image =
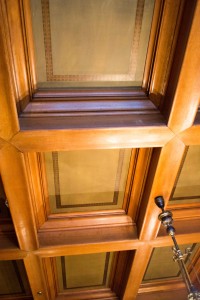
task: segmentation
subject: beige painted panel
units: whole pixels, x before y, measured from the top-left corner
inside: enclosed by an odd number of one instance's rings
[[[66,289],[93,288],[102,288],[108,286],[109,277],[111,268],[113,253],[97,253],[93,254],[88,254],[84,255],[72,256],[60,257],[56,258],[56,263],[59,288],[61,292]]]
[[[189,146],[184,159],[182,164],[177,182],[175,186],[174,192],[171,201],[171,203],[181,203],[196,202],[200,202],[200,146]]]
[[[77,151],[61,152],[45,153],[45,160],[49,197],[50,205],[52,213],[67,212],[84,211],[108,209],[115,209],[122,208],[128,170],[130,161],[131,149],[114,149],[112,150],[93,150]]]
[[[172,247],[164,247],[162,248],[155,248],[151,257],[150,261],[143,279],[144,282],[155,280],[165,279],[169,279],[175,277],[180,276],[180,270],[178,264],[178,263],[173,260],[173,254]],[[180,248],[183,254],[184,252],[185,254],[185,249],[188,248],[188,247],[192,249],[192,253],[187,259],[185,256],[185,263],[189,265],[192,258],[196,251],[199,247],[199,244],[189,244],[187,245],[181,245]]]
[[[119,86],[140,85],[142,81],[150,31],[154,5],[154,0],[83,0],[31,0],[31,4],[36,60],[36,69],[38,86],[104,86],[117,85]]]

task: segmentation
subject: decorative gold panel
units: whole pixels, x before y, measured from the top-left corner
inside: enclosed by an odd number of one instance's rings
[[[37,81],[39,87],[66,86],[88,86],[137,85],[141,85],[144,69],[154,5],[154,0],[63,0],[31,0],[32,19],[33,27],[35,49]]]
[[[143,280],[144,282],[153,280],[168,279],[177,277],[181,275],[178,263],[173,260],[173,254],[172,247],[163,247],[161,248],[156,248],[154,249],[150,260],[146,271]],[[199,247],[199,244],[195,244],[191,245],[187,244],[189,245],[180,245],[180,248],[183,254],[184,253],[186,248],[191,248],[192,253],[185,257],[185,261],[186,265],[190,265],[193,256]]]
[[[52,213],[69,212],[111,209],[117,209],[122,208],[130,159],[131,153],[131,149],[114,149],[112,150],[91,150],[77,151],[61,152],[45,153],[45,159],[46,171],[49,195],[50,209]]]
[[[182,163],[177,179],[171,199],[172,204],[173,203],[181,203],[196,202],[200,202],[200,146],[189,146],[187,150],[183,159]]]
[[[59,288],[60,292],[61,292],[67,289],[78,289],[87,288],[87,289],[108,287],[111,268],[112,267],[113,253],[98,253],[94,254],[89,254],[73,256],[60,257],[56,258],[57,273],[58,277]]]
[[[22,261],[17,261],[11,260],[13,261],[0,261],[0,294],[1,296],[12,295],[16,295],[14,294],[21,295],[30,295],[30,290],[24,266]]]

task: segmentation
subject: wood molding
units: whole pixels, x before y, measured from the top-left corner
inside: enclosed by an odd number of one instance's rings
[[[162,110],[165,116],[168,121],[168,125],[171,130],[177,134],[192,126],[196,115],[199,104],[199,83],[198,79],[200,75],[200,62],[198,49],[200,48],[200,31],[199,27],[200,17],[200,2],[195,0],[190,2],[186,1],[183,15],[182,24],[179,35],[176,52],[173,63],[173,67],[170,76],[167,91],[165,96],[167,100],[164,104]]]
[[[54,151],[88,149],[101,149],[124,148],[130,148],[161,147],[167,143],[173,136],[173,133],[166,127],[161,125],[160,127],[154,126],[117,128],[101,128],[89,130],[90,129],[58,130],[22,131],[13,137],[11,141],[12,144],[23,152],[36,151],[34,152]]]
[[[9,42],[8,35],[9,37],[7,20],[6,13],[6,6],[5,6],[7,2],[1,0],[0,7],[0,65],[0,76],[1,106],[2,114],[1,112],[0,133],[0,137],[5,140],[8,140],[15,134],[19,131],[19,125],[16,110],[16,95],[13,86],[15,86],[15,82],[13,72],[13,67],[11,61],[11,48]]]
[[[49,296],[49,292],[47,288],[46,279],[44,276],[43,268],[42,267],[42,263],[40,258],[30,253],[25,257],[24,262],[32,293],[34,299],[38,300],[41,299],[43,300],[50,299]],[[42,292],[42,294],[37,293],[39,292]]]
[[[152,101],[159,107],[161,101],[162,101],[166,91],[166,87],[168,82],[170,69],[171,69],[172,61],[175,49],[180,23],[184,2],[185,1],[178,1],[168,0],[166,1],[160,1],[162,15],[159,21],[159,32],[156,41],[156,48],[154,52],[154,62],[153,62],[151,78],[149,85],[149,96]]]
[[[184,282],[180,279],[176,278],[178,279],[172,279],[156,280],[156,282],[142,283],[138,291],[138,294],[144,294],[161,291],[172,291],[174,290],[185,289],[185,287]]]
[[[1,175],[6,195],[9,203],[9,207],[11,212],[16,233],[21,250],[32,250],[38,247],[37,235],[34,217],[33,216],[33,211],[28,183],[27,173],[23,154],[19,152],[11,146],[6,146],[0,153],[0,163]]]
[[[175,137],[160,150],[156,148],[153,153],[153,158],[150,167],[150,172],[148,175],[148,179],[144,190],[144,194],[142,199],[139,217],[137,222],[137,226],[139,231],[140,239],[145,240],[154,239],[156,236],[160,225],[157,218],[159,211],[154,202],[154,197],[161,195],[163,196],[167,204],[174,186],[174,182],[176,178],[176,174],[178,173],[182,158],[184,154],[185,149],[185,145],[181,141]],[[173,168],[173,174],[171,171]]]
[[[193,126],[179,133],[178,136],[186,145],[199,145],[200,143],[200,125],[193,125]]]
[[[138,292],[139,287],[142,280],[150,258],[152,252],[152,248],[151,246],[147,244],[147,245],[140,246],[137,250],[134,256],[134,259],[131,266],[129,277],[127,281],[125,290],[122,299],[125,300],[133,300],[135,299]],[[137,269],[137,276],[135,276],[136,272]]]

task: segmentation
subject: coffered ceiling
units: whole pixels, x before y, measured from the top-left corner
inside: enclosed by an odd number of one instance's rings
[[[200,115],[199,111],[200,45],[200,2],[183,0],[83,0],[1,0],[0,5],[0,99],[1,106],[0,139],[0,299],[95,300],[166,300],[176,297],[187,300],[187,291],[176,262],[172,259],[172,242],[158,222],[159,210],[153,201],[156,196],[162,195],[165,200],[165,207],[172,211],[177,239],[183,252],[190,246],[192,252],[184,258],[192,280],[200,289],[196,274],[200,274],[200,171]]]

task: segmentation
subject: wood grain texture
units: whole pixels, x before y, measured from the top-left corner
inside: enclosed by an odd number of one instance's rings
[[[42,159],[42,156],[37,153],[28,153],[24,156],[26,163],[27,168],[30,190],[30,191],[32,195],[31,197],[33,202],[33,206],[35,218],[37,224],[37,228],[39,228],[47,219],[47,202],[48,202],[46,198],[48,197],[45,184],[44,179],[43,173],[44,163]]]
[[[178,1],[168,0],[163,2],[163,7],[161,7],[162,11],[162,18],[160,19],[160,23],[159,32],[157,38],[157,42],[152,70],[151,81],[149,88],[150,99],[158,106],[160,105],[160,102],[165,94],[166,87],[168,80],[170,68],[171,67],[174,50],[176,45],[177,35],[179,28],[180,18],[183,5],[185,1]]]
[[[25,35],[23,15],[22,8],[19,1],[11,0],[7,0],[9,1],[5,1],[7,13],[8,22],[9,26],[9,36],[11,45],[12,57],[12,62],[13,66],[12,69],[14,72],[14,76],[16,81],[15,85],[17,101],[19,101],[23,99],[29,95],[29,82],[27,64],[27,59]]]
[[[163,107],[163,111],[168,121],[168,125],[171,130],[177,134],[192,126],[196,115],[199,104],[199,81],[198,79],[200,75],[200,58],[199,54],[200,42],[200,30],[199,26],[200,18],[200,5],[199,1],[191,1],[190,3],[186,1],[182,22],[182,26],[180,30],[179,38],[175,55],[174,62],[166,95],[166,99],[168,99]]]
[[[188,204],[170,204],[169,201],[186,145],[200,145],[200,119],[198,110],[199,102],[199,85],[198,80],[200,76],[199,47],[199,30],[200,2],[195,0],[187,1],[156,1],[154,20],[143,84],[146,91],[129,88],[38,90],[34,95],[31,103],[27,105],[26,95],[31,96],[36,83],[29,0],[1,0],[0,5],[0,102],[1,109],[0,136],[0,171],[9,203],[16,236],[10,223],[5,223],[0,229],[0,260],[24,259],[25,265],[34,299],[65,299],[74,300],[93,299],[115,300],[119,298],[126,300],[140,299],[167,300],[173,297],[186,297],[181,282],[162,282],[146,285],[141,284],[153,248],[172,246],[172,240],[160,226],[157,217],[160,210],[155,207],[154,196],[164,195],[166,206],[174,213],[174,223],[177,233],[177,240],[180,245],[200,242],[200,207],[198,203]],[[129,176],[129,183],[133,180],[132,191],[127,187],[130,197],[128,217],[126,207],[122,210],[109,212],[100,210],[94,213],[64,214],[50,215],[44,198],[49,196],[46,189],[43,169],[42,154],[37,152],[84,149],[127,148],[144,148],[139,151],[137,163],[132,161]],[[98,253],[111,251],[121,251],[121,257],[130,256],[129,260],[119,260],[117,268],[113,270],[114,290],[88,291],[56,295],[57,289],[55,282],[54,258],[58,256]],[[24,111],[20,115],[20,130],[16,109],[16,102],[20,99]],[[154,102],[160,106],[161,112],[151,103],[147,96],[149,91]],[[199,273],[200,263],[198,251],[195,262]],[[130,267],[128,276],[123,272]],[[151,157],[150,152],[149,147],[153,148]],[[36,293],[41,290],[42,297]],[[162,102],[162,95],[166,95]],[[121,274],[114,275],[115,271]]]
[[[147,127],[127,128],[115,128],[95,129],[91,130],[87,129],[77,130],[54,130],[26,131],[22,131],[15,135],[11,141],[11,143],[23,152],[32,151],[40,152],[49,151],[75,150],[80,149],[102,149],[123,148],[154,147],[160,147],[164,145],[173,137],[173,133],[165,126],[156,127],[152,126]]]
[[[126,287],[124,294],[122,298],[124,300],[133,300],[135,299],[138,292],[139,287],[142,280],[152,252],[152,247],[147,244],[139,247],[136,252],[132,263],[130,272]],[[135,276],[136,272],[137,269],[137,276]]]
[[[13,86],[15,85],[14,81],[14,77],[12,71],[13,70],[11,62],[11,51],[9,41],[9,36],[8,23],[7,19],[5,1],[1,1],[0,6],[0,96],[1,114],[0,119],[1,117],[0,126],[0,137],[8,141],[14,134],[19,131],[19,127],[17,115],[16,110],[15,96],[16,96]]]
[[[162,291],[170,291],[180,289],[185,289],[185,287],[183,282],[181,279],[177,278],[178,279],[168,279],[157,281],[157,285],[155,287],[155,283],[151,282],[147,283],[142,283],[138,291],[138,296],[141,294],[146,294],[147,296],[149,292],[150,293]]]
[[[22,250],[31,250],[36,249],[38,245],[37,238],[35,222],[33,215],[33,211],[28,183],[26,168],[24,159],[23,155],[11,146],[8,146],[0,152],[0,163],[1,175],[4,186],[5,192],[7,196],[12,217],[14,221],[14,225],[19,244]]]
[[[12,249],[8,248],[6,250],[6,243],[1,239],[2,242],[4,246],[2,250],[1,248],[0,255],[0,260],[13,260],[24,259],[27,255],[26,251],[19,250],[17,247]]]
[[[39,233],[40,249],[34,252],[36,254],[42,257],[62,256],[69,255],[74,255],[90,253],[109,252],[116,251],[120,251],[137,248],[140,243],[137,239],[135,227],[131,226],[122,226],[120,227],[107,227],[98,229],[98,228],[89,229],[85,230],[78,229],[69,231],[51,232]]]
[[[34,299],[39,300],[41,299],[44,300],[50,299],[44,276],[42,265],[40,258],[32,254],[28,254],[24,260],[25,267],[27,272],[28,278],[30,285],[32,293]],[[38,292],[42,292],[42,294],[38,294]]]
[[[179,133],[178,136],[186,145],[199,145],[200,143],[200,125],[195,125]]]
[[[124,211],[116,211],[109,210],[111,211],[98,211],[95,213],[89,211],[81,214],[79,213],[67,213],[51,215],[48,217],[48,221],[43,224],[40,228],[40,232],[65,230],[78,229],[81,227],[83,229],[91,229],[98,226],[98,228],[104,227],[106,226],[111,227],[120,226],[129,225],[133,225],[132,219],[126,215],[125,215]]]
[[[143,78],[142,87],[147,91],[149,90],[149,86],[151,81],[151,76],[153,68],[155,52],[156,52],[157,40],[158,40],[160,24],[162,19],[163,3],[163,1],[155,1],[154,8],[153,16],[149,41],[147,54]]]
[[[175,179],[178,172],[182,157],[184,153],[185,147],[181,141],[174,137],[165,147],[163,147],[161,151],[155,150],[153,159],[152,163],[150,167],[150,172],[148,175],[148,179],[147,183],[145,187],[143,199],[142,199],[139,217],[137,222],[140,238],[140,239],[144,240],[148,240],[156,237],[157,232],[160,225],[157,218],[158,214],[158,209],[154,202],[154,197],[161,195],[163,196],[167,204],[173,188]],[[171,171],[173,168],[173,174]]]

